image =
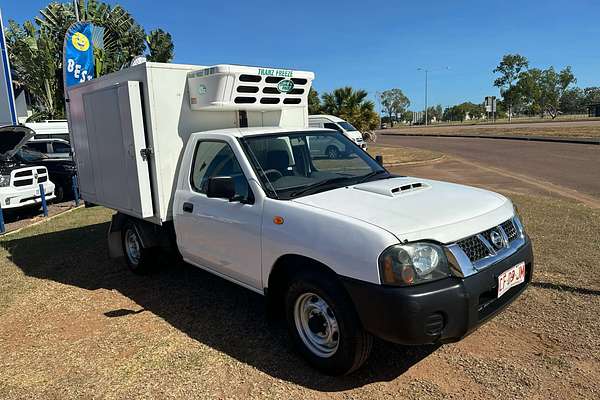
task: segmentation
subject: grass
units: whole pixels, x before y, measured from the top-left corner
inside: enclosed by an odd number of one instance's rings
[[[100,207],[81,209],[0,240],[0,399],[39,398],[298,398],[445,397],[501,397],[507,383],[522,382],[523,386],[510,389],[515,397],[546,397],[543,393],[555,393],[557,397],[583,397],[597,389],[600,339],[597,333],[597,316],[600,311],[600,242],[596,239],[600,228],[600,213],[573,202],[553,198],[513,195],[533,240],[537,267],[532,287],[512,307],[463,342],[441,348],[405,347],[376,342],[374,353],[366,367],[350,377],[331,379],[308,368],[291,350],[283,326],[266,320],[261,297],[193,267],[169,262],[156,275],[141,277],[128,273],[121,262],[107,258],[106,232],[112,211]],[[449,386],[448,382],[457,382],[459,389]]]
[[[390,166],[399,165],[407,163],[424,162],[437,159],[443,156],[441,153],[433,151],[421,149],[402,147],[388,147],[373,145],[371,144],[368,149],[368,153],[372,156],[382,155],[385,166]]]
[[[579,126],[567,125],[562,126],[558,125],[547,125],[540,123],[531,126],[523,127],[509,125],[505,124],[501,125],[469,125],[435,126],[401,127],[380,131],[380,134],[401,133],[443,135],[461,134],[468,135],[490,135],[503,136],[507,135],[524,136],[539,136],[562,137],[589,138],[600,138],[600,124],[587,124]]]

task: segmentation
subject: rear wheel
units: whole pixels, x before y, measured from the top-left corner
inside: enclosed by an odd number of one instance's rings
[[[146,274],[152,269],[154,260],[154,249],[144,248],[137,228],[134,223],[129,222],[122,228],[122,245],[126,263],[131,271],[137,274]]]
[[[359,368],[367,360],[372,344],[372,336],[364,330],[350,300],[339,283],[330,277],[319,274],[313,274],[298,277],[291,282],[286,294],[286,316],[288,328],[294,342],[299,351],[312,366],[330,375],[340,375],[347,374]]]

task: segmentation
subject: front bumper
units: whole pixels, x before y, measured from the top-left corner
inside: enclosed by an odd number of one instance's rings
[[[3,209],[8,209],[28,206],[36,204],[41,204],[41,195],[39,186],[33,187],[24,187],[22,188],[10,186],[0,188],[0,204]],[[45,195],[47,201],[54,199],[56,197],[54,193],[55,186],[52,182],[48,181],[43,184]]]
[[[404,344],[421,344],[453,342],[461,339],[501,311],[521,294],[531,281],[533,272],[533,258],[531,242],[527,237],[525,244],[513,254],[480,272],[465,278],[451,278],[412,287],[392,287],[368,283],[347,278],[341,279],[353,301],[364,328],[376,336],[392,342]],[[499,274],[523,261],[526,265],[525,282],[511,289],[497,299],[497,279]]]

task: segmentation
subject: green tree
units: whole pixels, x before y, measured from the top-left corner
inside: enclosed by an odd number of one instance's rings
[[[20,85],[25,86],[34,97],[34,119],[49,119],[62,118],[64,114],[64,102],[62,92],[62,85],[58,85],[62,80],[62,73],[59,67],[59,61],[56,57],[57,51],[57,44],[47,33],[37,30],[31,22],[27,21],[21,26],[11,20],[7,29],[6,40],[10,50],[11,65]]]
[[[147,60],[153,62],[160,62],[167,63],[171,62],[174,56],[174,46],[171,35],[161,29],[155,29],[146,36],[146,44],[150,54],[147,56]]]
[[[308,96],[308,111],[309,115],[316,115],[321,113],[321,105],[319,95],[317,91],[313,88],[311,86]]]
[[[391,125],[393,128],[393,121],[398,119],[410,105],[410,100],[404,94],[401,89],[395,88],[393,89],[386,90],[379,95],[382,107],[383,107],[384,111],[388,114]]]
[[[402,114],[401,116],[401,120],[405,122],[412,122],[413,116],[413,112],[409,110],[405,110]]]
[[[493,73],[501,75],[494,80],[494,86],[499,87],[501,95],[508,109],[509,122],[511,120],[513,108],[520,101],[520,92],[514,89],[515,82],[517,82],[520,77],[521,73],[527,69],[529,65],[527,58],[518,54],[505,54],[498,66],[493,71]]]
[[[484,106],[481,104],[477,104],[470,102],[465,102],[445,109],[443,115],[443,119],[449,121],[464,121],[467,117],[467,116],[471,119],[479,119],[483,117],[485,110]]]
[[[363,90],[355,90],[351,87],[336,88],[332,93],[324,93],[322,96],[322,111],[325,113],[335,115],[349,122],[362,132],[366,132],[375,129],[379,126],[379,116],[375,111],[374,103],[367,99],[368,93]]]
[[[64,93],[62,73],[63,47],[64,38],[68,28],[76,19],[72,2],[63,3],[53,2],[40,11],[40,16],[35,18],[35,22],[27,21],[21,26],[11,20],[6,30],[7,43],[11,65],[31,96],[35,113],[33,119],[54,118],[64,118]],[[94,26],[93,39],[96,77],[118,70],[132,60],[135,56],[143,54],[146,47],[146,36],[144,30],[125,9],[118,5],[113,7],[105,3],[94,0],[77,0],[80,20],[92,22]],[[158,48],[149,50],[156,52]],[[161,39],[160,43],[166,42]]]
[[[600,87],[589,87],[584,89],[585,103],[587,105],[600,103]]]
[[[462,107],[460,105],[456,105],[447,108],[444,110],[443,119],[447,121],[464,121],[466,117],[466,110]]]
[[[435,118],[437,120],[435,121],[440,121],[442,119],[443,115],[443,110],[441,105],[436,105],[438,106],[432,106],[428,107],[428,111],[427,113],[428,119],[428,123],[432,122]]]
[[[586,107],[586,98],[584,90],[578,87],[568,88],[570,89],[565,90],[560,99],[560,110],[564,113],[577,113],[585,111]]]
[[[554,120],[559,112],[560,101],[565,92],[571,84],[575,83],[576,79],[572,71],[570,65],[557,73],[553,67],[543,70],[535,68],[527,71],[523,73],[517,84],[524,100],[527,102],[531,113],[538,114],[543,117],[546,112]]]

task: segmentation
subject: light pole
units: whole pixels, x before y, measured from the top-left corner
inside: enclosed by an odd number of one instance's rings
[[[73,5],[76,18],[76,22],[77,20],[79,23],[80,19],[78,5],[77,0],[73,0]]]
[[[426,72],[425,73],[425,124],[427,127],[428,123],[428,74],[429,70],[428,69],[419,67],[417,70]]]
[[[431,69],[420,67],[416,69],[419,71],[424,71],[425,73],[425,124],[427,127],[428,123],[428,74],[430,71],[441,70],[448,70],[451,68],[447,66],[446,67],[435,69]]]

